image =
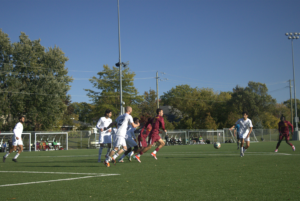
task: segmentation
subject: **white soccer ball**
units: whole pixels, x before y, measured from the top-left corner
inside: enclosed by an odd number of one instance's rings
[[[217,149],[221,148],[221,144],[219,142],[215,142],[214,144],[214,148]]]

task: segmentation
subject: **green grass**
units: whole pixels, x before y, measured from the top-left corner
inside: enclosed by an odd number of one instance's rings
[[[278,153],[273,153],[277,142],[265,142],[261,143],[253,143],[243,158],[241,158],[235,144],[222,144],[221,149],[217,150],[211,145],[194,145],[172,146],[165,147],[157,153],[158,161],[150,157],[150,151],[141,157],[142,163],[125,161],[109,168],[97,162],[98,149],[84,150],[55,151],[45,152],[25,152],[20,155],[16,164],[11,161],[15,153],[11,154],[4,163],[0,163],[1,171],[23,171],[56,172],[91,173],[104,174],[118,174],[120,175],[100,177],[96,175],[91,177],[76,180],[42,183],[5,187],[1,185],[52,180],[90,176],[92,175],[78,175],[64,174],[0,172],[0,195],[0,200],[108,200],[114,200],[211,200],[215,199],[220,200],[299,200],[300,184],[300,153],[300,142],[291,142],[299,149],[295,152],[283,141]]]

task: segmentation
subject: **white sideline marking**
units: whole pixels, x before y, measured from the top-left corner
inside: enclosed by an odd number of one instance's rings
[[[112,176],[116,176],[121,174],[113,174],[95,173],[82,173],[64,172],[44,172],[26,171],[0,171],[0,173],[32,173],[37,174],[35,173],[52,174],[78,174],[91,175],[93,176],[88,176],[72,178],[63,179],[51,180],[44,181],[30,182],[21,183],[11,184],[0,185],[0,187],[14,186],[23,185],[33,184],[44,183],[52,182],[63,181],[67,181],[81,179],[97,177]]]

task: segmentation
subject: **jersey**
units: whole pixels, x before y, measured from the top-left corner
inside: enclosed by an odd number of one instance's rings
[[[17,136],[20,140],[21,138],[21,136],[23,132],[23,124],[20,122],[18,122],[15,126],[13,130],[14,135],[15,139]]]
[[[133,119],[132,116],[127,113],[124,114],[119,116],[116,120],[118,128],[116,135],[116,136],[120,136],[125,137],[128,129],[128,126],[133,123]]]
[[[150,131],[150,135],[159,135],[159,130],[161,127],[164,131],[165,129],[165,125],[163,117],[158,115],[158,116],[155,117],[146,123],[145,127],[147,127],[150,123],[152,127],[151,133]]]
[[[289,134],[289,127],[293,128],[292,129],[292,133],[294,130],[293,125],[288,121],[283,121],[285,122],[280,121],[278,124],[278,129],[280,134]]]
[[[99,130],[105,128],[103,127],[108,127],[112,122],[111,118],[101,117],[98,122],[96,126]],[[103,135],[109,135],[112,133],[108,131],[111,129],[108,129],[108,130],[101,132],[100,130],[100,134]]]
[[[152,125],[150,124],[148,124],[147,128],[146,125],[141,129],[140,136],[143,138],[147,138],[147,137],[151,131],[152,129]],[[146,131],[144,133],[144,131],[146,127]]]
[[[133,139],[131,138],[136,139],[134,132],[135,132],[136,128],[133,128],[132,125],[129,125],[125,138],[127,139],[128,138]]]
[[[247,136],[249,132],[249,128],[252,127],[253,127],[252,122],[251,120],[247,118],[245,121],[244,118],[239,119],[235,124],[238,125],[239,123],[239,128],[238,133],[241,137],[241,135],[246,135],[247,133]]]

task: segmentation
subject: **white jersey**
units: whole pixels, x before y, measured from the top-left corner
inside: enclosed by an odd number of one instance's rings
[[[21,136],[23,132],[23,124],[20,122],[18,122],[15,126],[13,130],[14,135],[15,139],[17,136],[20,140],[21,138]]]
[[[129,125],[125,138],[128,139],[128,138],[133,139],[131,138],[136,139],[134,132],[135,132],[136,128],[133,128],[132,125]]]
[[[127,113],[124,114],[119,116],[116,120],[118,128],[116,135],[117,136],[121,136],[125,138],[127,132],[128,126],[132,124],[133,123],[133,119],[132,116]]]
[[[98,122],[96,126],[99,130],[105,128],[103,127],[108,127],[112,122],[111,118],[101,117]],[[103,135],[109,135],[112,133],[108,131],[111,129],[108,129],[108,130],[101,132],[100,130],[100,134]]]
[[[248,135],[249,131],[249,128],[252,127],[253,127],[252,122],[251,120],[247,118],[245,121],[244,118],[242,118],[238,120],[235,124],[239,124],[240,125],[238,133],[240,136],[243,135]]]

